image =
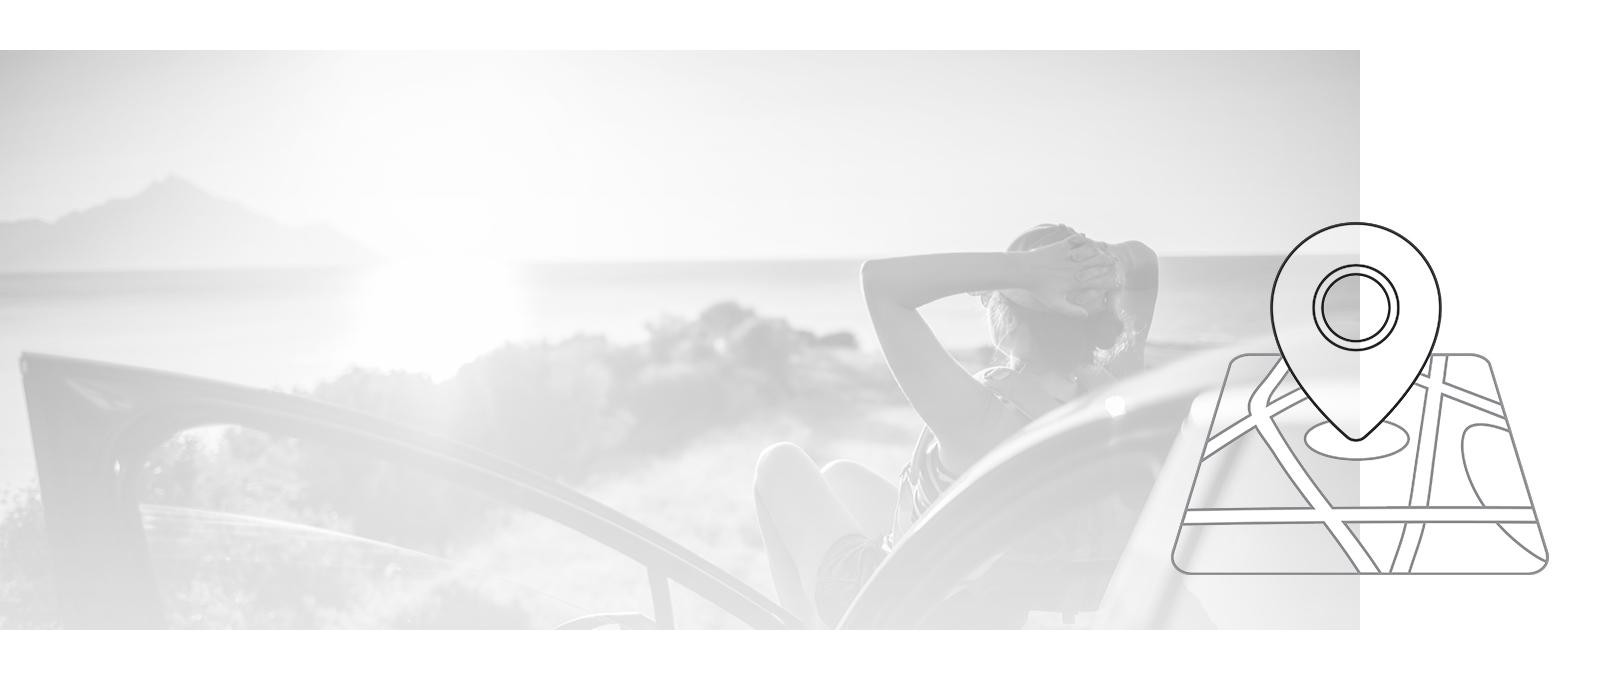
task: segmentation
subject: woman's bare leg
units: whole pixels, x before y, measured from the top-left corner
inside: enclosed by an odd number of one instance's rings
[[[847,508],[832,492],[814,461],[796,445],[780,442],[764,450],[757,463],[755,485],[758,517],[780,603],[809,626],[824,626],[817,615],[814,597],[816,575],[824,555],[840,539],[852,533],[864,535]]]
[[[792,557],[787,551],[777,533],[776,526],[759,496],[756,499],[756,510],[776,594],[781,605],[808,627],[820,626],[821,623],[801,581],[798,568]]]
[[[836,498],[843,503],[863,533],[870,539],[880,539],[887,535],[892,524],[897,494],[895,486],[859,463],[846,460],[836,460],[824,466],[820,472]]]

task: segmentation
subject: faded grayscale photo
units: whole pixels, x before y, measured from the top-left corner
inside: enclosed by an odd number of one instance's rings
[[[1276,354],[1270,296],[1283,257],[1314,230],[1359,218],[1360,62],[1356,52],[465,52],[392,53],[0,52],[0,628],[473,628],[508,629],[1031,628],[1358,628],[1358,576],[1314,573],[1344,559],[1295,537],[1290,524],[1253,539],[1177,534],[1199,504],[1260,503],[1256,482],[1283,477],[1258,451],[1199,471],[1204,456],[1256,449],[1227,416],[1263,417],[1285,372],[1257,354]],[[1311,469],[1325,502],[1359,502],[1358,461]],[[1330,327],[1376,328],[1354,287],[1326,294]],[[1319,418],[1305,407],[1276,420],[1297,451]],[[1206,569],[1288,570],[1279,574],[1188,573]]]

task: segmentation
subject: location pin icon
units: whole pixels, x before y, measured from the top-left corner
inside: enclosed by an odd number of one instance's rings
[[[1350,441],[1363,440],[1392,413],[1425,367],[1437,338],[1441,306],[1438,284],[1432,268],[1414,244],[1389,228],[1367,223],[1345,223],[1327,227],[1306,238],[1285,258],[1274,283],[1271,307],[1272,327],[1281,353],[1293,376],[1320,413]],[[1336,321],[1352,301],[1358,308],[1355,318],[1368,324],[1359,328],[1330,322],[1330,303]],[[1355,293],[1355,298],[1336,297]]]

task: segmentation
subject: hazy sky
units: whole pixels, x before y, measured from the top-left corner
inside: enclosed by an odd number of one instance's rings
[[[293,223],[328,223],[390,255],[404,258],[454,254],[524,260],[820,257],[1002,248],[1013,234],[1036,223],[1059,220],[1106,239],[1141,238],[1165,253],[1282,253],[1313,228],[1358,217],[1358,63],[1357,53],[793,53],[183,54],[0,54],[0,219],[49,218],[136,191],[169,172]]]

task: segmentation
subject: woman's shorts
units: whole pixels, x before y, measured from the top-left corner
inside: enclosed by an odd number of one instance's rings
[[[815,587],[815,604],[820,619],[829,627],[836,626],[867,581],[888,554],[881,542],[859,534],[849,534],[836,541],[824,555],[818,569]]]

